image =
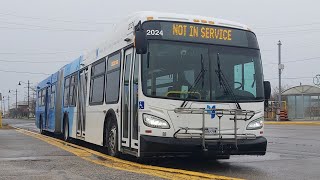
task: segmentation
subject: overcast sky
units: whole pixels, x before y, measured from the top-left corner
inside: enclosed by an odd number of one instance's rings
[[[283,84],[292,86],[301,84],[313,84],[313,77],[320,72],[320,19],[319,2],[312,0],[270,0],[266,1],[256,0],[198,0],[194,1],[178,0],[163,0],[159,1],[139,0],[120,0],[116,1],[100,0],[0,0],[0,91],[7,97],[9,89],[18,89],[19,100],[26,98],[27,89],[17,85],[19,81],[30,81],[35,84],[47,76],[40,73],[53,73],[68,62],[82,54],[84,50],[92,48],[104,40],[105,35],[110,33],[116,23],[130,14],[137,11],[158,11],[201,15],[214,17],[236,21],[248,25],[257,35],[261,50],[265,79],[271,81],[274,87],[278,82],[277,61],[277,41],[282,40],[282,57],[285,67],[283,74]],[[15,96],[11,93],[12,100]],[[36,74],[22,73],[29,72]]]

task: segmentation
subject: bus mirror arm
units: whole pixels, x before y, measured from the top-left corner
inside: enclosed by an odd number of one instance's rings
[[[139,22],[135,28],[135,43],[136,53],[139,54],[146,54],[147,52],[147,42],[146,33],[142,27],[141,21],[139,21]]]

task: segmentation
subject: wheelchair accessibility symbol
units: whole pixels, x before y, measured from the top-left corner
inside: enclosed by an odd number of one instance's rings
[[[206,111],[211,114],[211,119],[214,119],[215,115],[215,111],[216,107],[215,105],[209,106],[211,105],[207,105]]]
[[[139,109],[144,109],[144,101],[139,101]]]

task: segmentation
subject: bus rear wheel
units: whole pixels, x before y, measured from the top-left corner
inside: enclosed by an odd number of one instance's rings
[[[63,135],[63,139],[66,143],[69,139],[69,127],[67,121],[64,121],[64,128]]]
[[[43,134],[44,134],[43,125],[43,121],[41,115],[40,117],[39,125],[40,133]]]
[[[107,134],[106,144],[108,153],[109,155],[114,157],[118,157],[119,153],[118,148],[118,129],[116,124],[114,120],[113,119],[110,123],[109,127],[108,127],[106,132]]]

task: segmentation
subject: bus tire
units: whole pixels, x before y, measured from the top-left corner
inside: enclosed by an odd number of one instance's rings
[[[67,119],[65,119],[64,121],[64,125],[63,128],[64,126],[63,133],[63,140],[66,142],[68,142],[69,138],[69,127]]]
[[[117,157],[119,156],[118,145],[118,129],[116,121],[112,118],[109,120],[111,120],[107,129],[106,133],[106,141],[107,151],[110,156]]]
[[[44,134],[43,126],[43,122],[41,114],[39,120],[40,118],[39,123],[40,134]]]

